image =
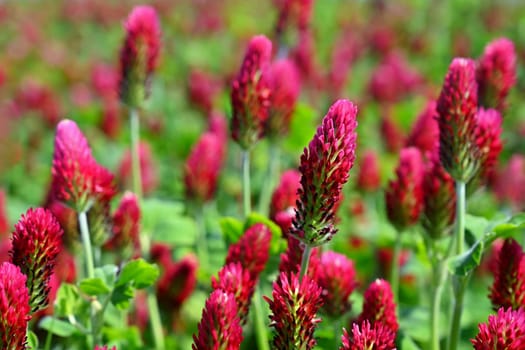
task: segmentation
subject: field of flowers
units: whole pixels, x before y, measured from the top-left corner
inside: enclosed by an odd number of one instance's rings
[[[0,1],[0,349],[305,350],[309,349],[386,350],[525,349],[525,65],[525,3],[520,1],[330,0],[153,0],[149,1],[89,0]]]

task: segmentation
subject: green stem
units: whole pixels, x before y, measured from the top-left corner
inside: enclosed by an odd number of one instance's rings
[[[312,249],[313,248],[308,245],[306,245],[303,252],[301,261],[300,276],[301,281],[306,274],[307,274],[309,262],[312,250]]]
[[[267,332],[267,327],[264,321],[265,317],[264,316],[263,308],[261,303],[261,299],[262,300],[259,283],[255,290],[253,299],[254,311],[254,320],[256,331],[256,339],[258,347],[258,350],[269,350],[269,342]]]
[[[46,337],[45,343],[44,350],[49,350],[51,349],[51,345],[52,337],[53,335],[51,331],[48,331]],[[54,316],[51,321],[50,327],[52,328],[54,327],[54,323],[55,319]]]
[[[434,263],[433,273],[432,294],[431,322],[430,329],[431,327],[431,350],[440,350],[440,344],[439,319],[441,302],[442,294],[444,288],[445,280],[444,260],[436,260]]]
[[[242,165],[243,183],[242,181],[243,189],[243,214],[245,219],[248,217],[251,211],[251,205],[250,172],[250,157],[249,150],[242,150]]]
[[[399,280],[400,270],[399,272],[400,266],[399,261],[401,250],[401,239],[402,233],[401,231],[397,233],[394,249],[393,256],[391,264],[392,264],[391,268],[390,281],[395,303],[398,304],[399,296]]]
[[[199,263],[205,272],[208,270],[209,262],[208,256],[207,233],[205,222],[204,205],[202,204],[196,204],[199,206],[196,210],[196,218],[198,229],[198,235],[196,243],[196,247]]]
[[[464,236],[465,224],[466,202],[466,185],[464,181],[456,181],[456,254],[462,254],[464,250]]]
[[[140,164],[140,148],[139,144],[140,138],[140,128],[139,117],[138,112],[136,108],[130,108],[129,113],[130,122],[131,144],[132,175],[133,191],[137,197],[140,204],[142,197],[142,184]]]
[[[269,212],[269,208],[271,200],[271,196],[278,167],[279,159],[279,149],[275,141],[271,141],[269,152],[269,158],[267,171],[267,175],[264,179],[263,185],[260,193],[259,202],[259,207],[258,209],[261,214],[268,216]]]
[[[156,296],[153,289],[149,288],[147,295],[147,303],[150,316],[151,327],[153,334],[155,345],[155,350],[164,350],[165,348],[164,336],[162,328],[162,324],[160,318],[160,314],[157,301]]]
[[[454,300],[454,304],[452,320],[449,337],[448,350],[455,350],[457,349],[460,336],[460,332],[461,328],[460,325],[462,313],[464,295],[466,284],[468,278],[464,277],[453,277]]]

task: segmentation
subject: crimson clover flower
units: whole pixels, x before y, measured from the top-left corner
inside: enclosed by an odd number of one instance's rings
[[[399,327],[396,315],[396,305],[394,301],[391,286],[386,280],[378,279],[371,283],[367,290],[365,291],[362,311],[358,318],[357,323],[360,324],[367,319],[373,327],[377,323],[381,323],[391,330],[395,333]]]
[[[139,141],[139,161],[142,184],[142,191],[144,195],[149,194],[155,190],[159,183],[158,174],[158,170],[153,157],[150,145],[144,141]],[[121,160],[117,174],[120,182],[122,182],[122,187],[131,187],[132,171],[132,158],[131,151],[127,149]]]
[[[131,250],[134,256],[140,255],[140,249],[141,251],[139,234],[141,213],[137,197],[134,193],[127,191],[124,194],[112,218],[112,237],[105,243],[105,247],[112,250],[120,252],[124,250]]]
[[[242,325],[246,324],[252,297],[254,293],[257,281],[252,278],[248,270],[244,269],[240,263],[229,263],[220,270],[218,274],[218,278],[212,278],[212,285],[213,289],[219,289],[234,295],[237,305],[237,311]]]
[[[414,147],[409,147],[401,150],[398,167],[396,169],[396,178],[390,181],[386,190],[385,195],[387,214],[389,220],[396,228],[400,232],[418,221],[421,212],[423,208],[423,174],[424,170],[422,157],[420,151]]]
[[[313,349],[316,343],[314,336],[314,332],[317,325],[321,320],[315,316],[322,304],[321,289],[310,277],[306,276],[299,282],[298,274],[283,272],[282,271],[273,285],[272,300],[267,297],[264,298],[269,304],[272,315],[270,316],[271,324],[275,331],[273,342],[274,349],[289,350],[302,349],[306,350]]]
[[[32,312],[45,308],[48,302],[48,297],[50,290],[49,281],[55,267],[58,255],[61,249],[63,231],[55,217],[47,209],[39,208],[34,209],[30,208],[15,225],[15,229],[12,235],[12,244],[11,257],[12,263],[19,267],[22,272],[27,276],[27,286],[30,296],[30,303]]]
[[[239,144],[245,150],[250,148],[263,136],[264,128],[269,112],[271,91],[267,77],[267,71],[270,61],[272,50],[272,44],[270,40],[262,35],[252,37],[250,41],[243,61],[240,69],[236,77],[232,83],[231,95],[232,113],[232,121],[231,128],[233,140]]]
[[[330,108],[313,138],[302,154],[299,169],[301,173],[301,186],[298,191],[299,197],[297,203],[296,214],[291,231],[299,240],[312,247],[320,245],[330,240],[337,231],[334,225],[335,214],[337,205],[340,200],[343,185],[347,182],[350,170],[354,164],[357,133],[355,131],[357,124],[356,118],[357,108],[353,103],[347,100],[338,100]]]
[[[225,350],[238,350],[243,339],[242,330],[237,312],[237,305],[233,294],[217,289],[211,293],[206,302],[198,328],[198,335],[193,335],[193,341],[192,350],[214,350],[218,349]]]
[[[26,333],[31,310],[29,302],[29,292],[26,285],[26,276],[22,273],[18,267],[8,262],[4,262],[0,264],[0,349],[26,349]]]
[[[506,98],[511,88],[516,84],[517,56],[513,42],[506,38],[498,38],[488,44],[485,48],[482,56],[478,59],[476,73],[476,77],[478,84],[479,105],[488,108],[495,108],[502,113],[506,106]]]
[[[491,350],[495,349],[516,350],[520,350],[525,348],[525,310],[521,308],[517,310],[507,309],[506,311],[503,307],[498,310],[496,315],[490,315],[488,318],[488,323],[482,323],[478,325],[479,331],[475,338],[471,340],[475,350]]]
[[[479,152],[475,140],[475,134],[476,124],[475,115],[477,111],[477,86],[475,74],[475,64],[472,59],[456,58],[451,63],[442,88],[437,104],[439,135],[440,144],[439,149],[441,162],[449,174],[457,181],[467,182],[475,173],[479,165]]]
[[[298,197],[297,190],[299,190],[301,174],[296,170],[287,170],[282,174],[279,182],[272,195],[270,206],[270,218],[278,224],[282,230],[283,236],[287,236],[289,228],[290,229],[295,212],[294,211]]]
[[[494,172],[498,157],[503,147],[501,138],[502,128],[502,118],[500,112],[494,109],[487,109],[479,108],[475,118],[476,122],[475,137],[475,141],[480,153],[480,164],[478,176],[485,182]]]
[[[362,191],[367,192],[374,192],[379,188],[381,179],[380,178],[379,160],[376,152],[372,150],[368,150],[363,153],[362,159],[359,166],[359,171],[357,177],[357,188]]]
[[[94,201],[108,202],[114,196],[115,192],[113,181],[113,176],[108,170],[97,164],[91,153],[91,150],[86,139],[75,122],[66,119],[61,121],[57,126],[56,130],[52,168],[52,196],[58,200],[67,204],[78,212],[88,211]]]
[[[498,254],[494,271],[494,281],[490,289],[489,298],[495,311],[500,308],[508,308],[517,309],[525,306],[525,254],[520,244],[512,238],[507,238],[505,241]]]
[[[377,323],[372,326],[367,319],[359,324],[355,323],[352,324],[352,333],[350,334],[343,328],[342,345],[339,350],[396,350],[395,341],[396,333],[382,323]]]
[[[172,258],[159,261],[161,264],[166,263],[165,270],[157,284],[157,293],[160,305],[167,310],[178,310],[181,306],[189,297],[193,292],[197,283],[197,278],[198,260],[194,255],[190,254],[184,257],[180,260],[175,262],[171,261]]]
[[[152,75],[158,64],[160,49],[161,32],[158,17],[154,8],[146,5],[134,7],[125,24],[126,36],[120,55],[120,97],[123,102],[129,106],[134,108],[140,106],[149,95],[151,79]]]
[[[422,112],[419,115],[405,143],[405,147],[417,147],[422,153],[424,155],[429,152],[432,153],[439,147],[439,127],[437,122],[436,101],[429,101]]]

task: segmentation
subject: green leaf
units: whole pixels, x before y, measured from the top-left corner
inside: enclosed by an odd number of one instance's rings
[[[50,316],[46,316],[40,321],[39,326],[40,328],[45,330],[55,335],[62,337],[69,337],[75,334],[79,334],[79,330],[73,325],[69,323]]]
[[[498,238],[505,238],[510,237],[523,232],[523,230],[525,227],[525,213],[520,213],[510,218],[507,222],[501,223],[493,227],[489,234],[487,235],[486,240],[487,245],[488,245]]]
[[[465,253],[449,258],[447,264],[449,271],[453,274],[457,276],[466,276],[476,268],[480,263],[484,248],[484,238],[474,243]]]
[[[91,296],[96,296],[106,294],[110,292],[110,289],[101,278],[96,277],[96,278],[85,279],[80,282],[79,285],[80,290],[84,293]]]
[[[116,282],[116,286],[122,286],[129,283],[133,285],[136,289],[142,289],[152,285],[155,282],[159,275],[159,270],[157,266],[158,265],[147,263],[144,259],[140,258],[139,259],[133,260],[129,262],[123,267],[121,272]]]
[[[475,236],[476,240],[481,239],[487,231],[489,225],[489,221],[483,217],[466,214],[465,219],[465,228],[469,231]],[[472,241],[471,245],[474,243]]]
[[[244,232],[252,226],[258,223],[261,223],[267,226],[271,230],[271,235],[270,254],[274,255],[279,253],[284,250],[286,245],[285,241],[282,237],[282,232],[279,226],[272,221],[272,220],[265,216],[256,212],[252,212],[245,221],[244,226]]]
[[[27,348],[30,349],[38,349],[38,338],[34,332],[30,330],[28,331],[27,340]]]
[[[243,229],[244,225],[241,221],[235,218],[231,217],[225,217],[220,219],[220,225],[223,236],[227,244],[231,244],[237,242],[242,235],[244,231]]]
[[[288,151],[292,153],[299,154],[310,141],[314,134],[316,129],[318,113],[308,105],[303,103],[298,103],[292,116],[288,137],[284,140],[283,147]]]
[[[130,305],[130,300],[134,297],[134,293],[135,289],[129,284],[124,284],[126,285],[121,285],[116,287],[113,291],[111,295],[111,302],[117,309],[122,310],[128,309]]]
[[[67,316],[76,314],[78,308],[82,302],[78,292],[78,287],[72,284],[62,283],[57,291],[57,295],[55,301],[55,316]]]
[[[400,342],[400,349],[405,350],[421,350],[421,349],[409,336],[403,335]]]

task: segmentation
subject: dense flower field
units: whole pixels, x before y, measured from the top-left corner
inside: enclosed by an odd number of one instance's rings
[[[89,0],[0,1],[0,340],[0,349],[101,349],[286,350],[299,349],[386,350],[525,349],[525,102],[525,79],[522,61],[525,56],[525,5],[517,1],[404,1],[284,0],[262,1],[224,0],[157,0],[149,2]]]

